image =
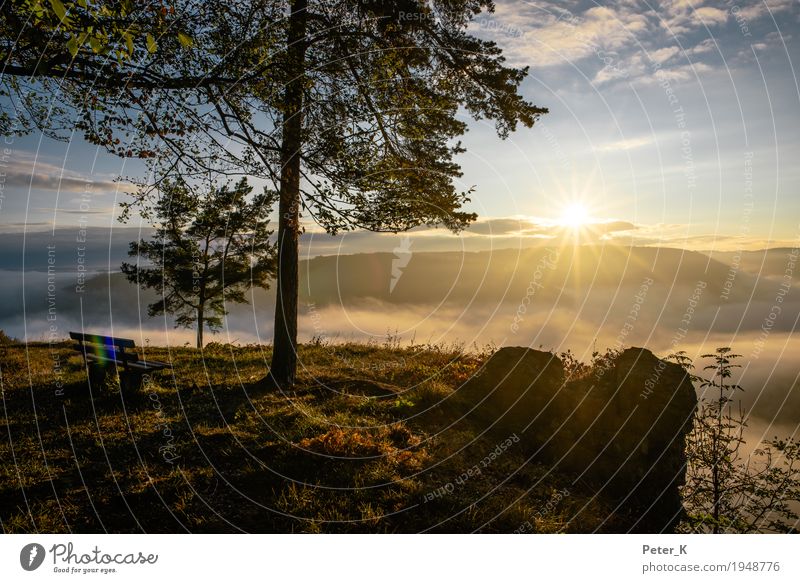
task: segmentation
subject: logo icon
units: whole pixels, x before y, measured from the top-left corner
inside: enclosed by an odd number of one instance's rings
[[[27,571],[33,571],[40,567],[45,558],[45,550],[43,546],[37,543],[30,543],[23,547],[20,553],[20,563],[23,569]]]
[[[401,240],[399,245],[393,249],[394,255],[391,267],[391,279],[389,289],[391,295],[404,270],[408,264],[413,254],[411,250],[412,241],[410,236],[406,235]]]

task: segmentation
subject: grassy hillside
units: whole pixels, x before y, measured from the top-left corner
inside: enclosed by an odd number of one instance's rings
[[[112,385],[89,393],[80,357],[67,345],[0,345],[0,386],[2,390],[0,457],[0,522],[3,532],[472,532],[580,532],[621,530],[620,519],[570,480],[526,459],[510,436],[480,435],[459,413],[457,388],[478,369],[489,353],[467,353],[455,347],[400,347],[387,344],[303,345],[301,351],[302,367],[298,384],[290,394],[260,389],[256,383],[265,373],[270,347],[211,344],[205,350],[148,348],[148,358],[174,361],[174,371],[155,374],[139,394],[123,394]]]

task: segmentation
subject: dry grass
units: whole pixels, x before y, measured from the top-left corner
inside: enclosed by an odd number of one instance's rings
[[[269,346],[210,345],[203,350],[147,348],[148,358],[173,361],[174,370],[159,373],[137,394],[124,394],[115,385],[89,390],[81,359],[68,345],[0,345],[0,387],[2,391],[0,426],[0,524],[3,532],[469,532],[512,532],[528,521],[536,531],[592,531],[602,520],[603,510],[576,493],[553,505],[552,492],[567,483],[512,448],[489,467],[457,484],[458,478],[494,448],[497,437],[477,435],[470,422],[458,416],[457,390],[479,367],[489,353],[465,352],[458,347],[401,347],[391,344],[329,344],[317,342],[300,347],[301,367],[297,385],[289,392],[264,392],[256,382],[264,376],[270,355]],[[450,483],[453,490],[437,497],[430,495]]]

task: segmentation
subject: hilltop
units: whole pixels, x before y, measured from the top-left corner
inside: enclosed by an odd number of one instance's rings
[[[4,532],[580,532],[628,530],[624,514],[580,484],[527,457],[515,435],[498,436],[459,414],[457,389],[481,367],[492,350],[468,352],[454,346],[421,346],[402,348],[390,342],[383,344],[306,344],[301,347],[302,368],[297,386],[289,393],[260,390],[257,384],[269,358],[269,347],[210,344],[204,350],[147,348],[148,358],[174,361],[174,373],[158,373],[136,394],[122,394],[113,386],[89,392],[80,358],[68,345],[4,345],[0,368],[4,413],[0,453],[4,461],[0,478],[0,521]]]

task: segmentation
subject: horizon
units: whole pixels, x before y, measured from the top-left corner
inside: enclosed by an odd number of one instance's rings
[[[701,253],[755,253],[765,251],[791,250],[800,247],[800,241],[765,241],[761,247],[756,241],[747,245],[734,238],[727,245],[706,247],[701,243],[696,246],[681,244],[677,241],[653,241],[631,242],[623,238],[605,237],[590,241],[576,241],[568,234],[531,237],[506,236],[502,233],[495,235],[466,230],[459,234],[435,235],[419,234],[425,231],[446,232],[439,229],[413,229],[407,232],[385,233],[362,231],[330,235],[322,231],[305,231],[301,236],[302,258],[323,256],[380,253],[393,253],[387,246],[406,237],[430,244],[419,253],[442,252],[480,252],[535,248],[550,245],[585,247],[611,245],[616,247],[677,249]],[[62,234],[72,237],[78,230],[90,233],[108,234],[109,241],[114,234],[124,233],[130,235],[135,232],[145,235],[154,231],[152,227],[118,225],[113,227],[94,226],[84,227],[41,227],[34,229],[16,230],[0,230],[0,237],[31,237],[34,243],[40,243],[38,235],[48,234],[52,237]],[[366,248],[359,250],[313,252],[314,238],[323,240],[322,245],[326,247],[338,243],[341,248],[348,235],[373,239],[381,248],[373,251],[368,243],[358,242]],[[507,222],[508,218],[487,218],[476,221],[475,228],[483,230],[483,225],[499,220]],[[486,248],[475,247],[467,250],[463,247],[463,241],[474,244],[491,245]],[[616,221],[588,223],[589,228],[617,222]],[[456,248],[457,241],[462,245],[461,249]],[[501,243],[494,243],[494,239],[500,239]],[[128,242],[137,241],[135,237]]]

